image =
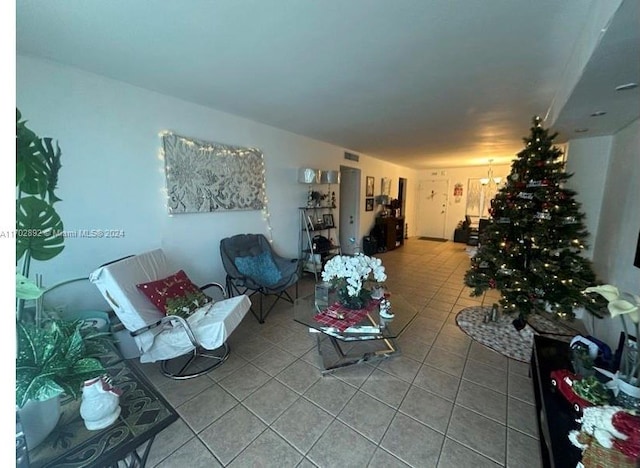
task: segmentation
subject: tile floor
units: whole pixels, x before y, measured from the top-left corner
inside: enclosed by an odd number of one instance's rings
[[[380,255],[389,277],[387,284],[392,294],[402,294],[420,312],[398,341],[403,354],[377,363],[356,365],[322,377],[314,338],[306,328],[292,321],[291,305],[285,303],[274,310],[262,326],[249,314],[230,338],[231,354],[226,363],[208,375],[188,381],[173,381],[160,376],[156,365],[143,365],[143,370],[182,417],[156,437],[147,465],[153,467],[381,467],[541,467],[532,382],[526,364],[506,358],[469,339],[455,324],[456,313],[464,307],[481,304],[483,298],[471,298],[462,280],[469,263],[464,244],[409,239],[402,248]],[[307,277],[300,285],[300,294],[313,292],[313,281]]]

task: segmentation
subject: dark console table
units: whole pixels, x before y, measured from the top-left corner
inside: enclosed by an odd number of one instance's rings
[[[377,217],[375,220],[375,225],[380,231],[380,238],[378,241],[378,249],[382,248],[383,250],[389,251],[401,246],[404,244],[404,224],[405,220],[404,217]]]
[[[550,371],[563,368],[571,369],[568,343],[543,336],[538,335],[534,336],[534,345],[531,362],[531,370],[535,395],[542,460],[545,467],[566,468],[576,466],[581,457],[581,453],[579,449],[572,445],[567,436],[571,430],[578,429],[579,425],[576,421],[577,416],[568,402],[558,393],[553,392],[550,380]]]
[[[50,467],[98,467],[117,466],[118,460],[126,460],[127,466],[144,467],[153,441],[156,435],[178,419],[177,413],[140,371],[123,359],[114,348],[113,353],[101,358],[112,380],[112,384],[124,391],[120,399],[121,413],[115,423],[105,429],[96,431],[88,431],[79,413],[81,398],[63,403],[60,421],[52,433],[38,446],[28,453],[31,468]],[[146,444],[141,454],[137,450]]]

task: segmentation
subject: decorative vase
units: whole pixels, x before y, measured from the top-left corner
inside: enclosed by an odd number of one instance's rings
[[[341,287],[337,290],[338,300],[340,304],[346,308],[354,310],[358,310],[363,309],[367,305],[371,298],[371,293],[363,287],[357,296],[350,296],[346,285]]]
[[[25,436],[27,447],[30,450],[39,445],[53,430],[57,424],[61,414],[60,407],[60,398],[58,396],[42,401],[30,400],[21,408],[17,410],[18,416]]]
[[[640,387],[630,384],[620,378],[617,382],[618,384],[618,393],[616,397],[616,403],[622,407],[635,410],[640,410]]]
[[[83,386],[82,401],[80,408],[80,414],[84,420],[87,430],[99,430],[107,427],[113,423],[118,417],[121,411],[119,403],[120,390],[111,386],[102,376],[97,378],[85,381]]]

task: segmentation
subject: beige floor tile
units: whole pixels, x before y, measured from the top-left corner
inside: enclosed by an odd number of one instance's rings
[[[408,465],[416,467],[435,467],[443,444],[444,436],[436,431],[424,425],[405,415],[398,412],[379,446]]]
[[[377,444],[380,442],[396,412],[393,408],[375,399],[363,392],[358,391],[343,409],[338,416],[341,421],[346,424]]]
[[[160,463],[154,466],[157,468],[173,468],[181,466],[187,466],[190,468],[217,468],[223,466],[218,461],[202,442],[198,438],[194,438],[174,452]]]
[[[307,455],[310,460],[319,466],[324,467],[329,467],[366,466],[373,456],[376,446],[372,442],[338,420],[334,420]]]
[[[199,434],[200,438],[213,453],[220,462],[225,465],[230,462],[239,454],[255,439],[264,431],[267,426],[248,410],[241,405],[237,405],[214,423]]]
[[[458,443],[451,439],[447,438],[444,443],[443,449],[441,453],[437,468],[464,468],[468,467],[479,468],[498,468],[502,466],[465,446]],[[522,465],[523,468],[528,465]]]
[[[334,418],[328,413],[304,398],[299,398],[296,402],[287,409],[270,427],[275,431],[289,443],[302,453],[306,454],[313,445],[324,432]]]
[[[453,403],[417,387],[412,386],[400,406],[399,411],[411,417],[443,434],[446,432],[453,407]]]
[[[507,399],[506,395],[466,380],[462,380],[455,403],[466,408],[492,419],[502,424],[506,424],[507,412]]]
[[[506,444],[506,426],[492,420],[472,411],[457,405],[454,408],[448,430],[446,436],[476,451],[500,464],[504,464]]]
[[[272,430],[267,429],[235,458],[228,466],[236,468],[253,467],[272,467],[276,468],[287,467],[295,467],[302,460],[303,456]]]

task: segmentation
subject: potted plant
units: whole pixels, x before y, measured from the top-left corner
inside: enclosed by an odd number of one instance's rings
[[[349,256],[337,255],[330,259],[325,265],[322,274],[323,281],[330,282],[337,291],[338,298],[341,304],[350,309],[361,309],[368,303],[371,297],[371,291],[363,286],[367,282],[373,280],[377,283],[385,282],[387,278],[381,259],[367,256],[363,254],[357,254],[354,256]]]
[[[105,374],[105,369],[97,357],[105,352],[104,342],[107,334],[95,332],[90,326],[86,331],[82,329],[82,321],[68,322],[60,320],[52,320],[42,327],[32,323],[17,322],[16,393],[16,404],[27,442],[27,446],[31,449],[38,445],[54,428],[60,416],[60,395],[64,394],[77,399],[85,381]]]
[[[638,340],[640,340],[640,296],[621,292],[613,285],[605,284],[586,288],[583,293],[597,293],[609,302],[607,307],[612,318],[619,317],[623,328],[623,337],[619,368],[615,374],[596,367],[594,368],[612,380],[606,385],[613,390],[619,404],[626,407],[640,408],[640,356],[638,350]],[[630,328],[635,336],[629,333]],[[629,318],[630,324],[626,323]]]
[[[29,449],[35,447],[55,426],[60,415],[59,396],[63,393],[74,398],[78,396],[84,381],[104,374],[105,370],[97,358],[104,350],[104,339],[106,334],[81,330],[81,322],[67,322],[55,320],[44,323],[37,307],[34,320],[27,320],[23,313],[24,300],[36,300],[38,305],[44,290],[41,286],[28,279],[32,259],[43,261],[49,260],[61,253],[64,247],[63,224],[53,205],[60,200],[55,194],[60,166],[61,152],[59,146],[50,138],[41,138],[28,128],[18,109],[16,109],[16,267],[22,261],[20,273],[16,272],[16,297],[17,301],[16,330],[17,337],[16,358],[16,404],[18,415],[22,423]]]
[[[31,260],[48,261],[61,253],[64,248],[63,224],[53,204],[61,200],[55,195],[58,179],[58,173],[61,167],[61,152],[59,146],[50,138],[41,138],[26,126],[26,121],[22,120],[21,112],[16,108],[16,266],[22,261],[21,270],[22,277],[29,277]],[[21,319],[25,301],[19,299],[17,309],[18,319]],[[36,316],[36,322],[41,318]]]

